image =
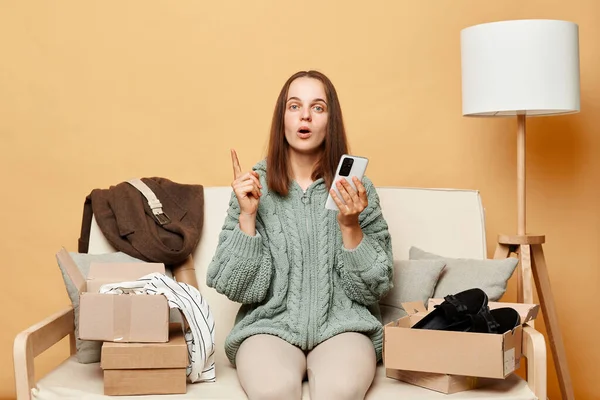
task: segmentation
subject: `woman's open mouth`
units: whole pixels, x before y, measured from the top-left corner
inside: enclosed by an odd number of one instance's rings
[[[311,130],[307,127],[301,127],[298,131],[297,133],[298,135],[301,139],[305,139],[309,138],[312,134]]]

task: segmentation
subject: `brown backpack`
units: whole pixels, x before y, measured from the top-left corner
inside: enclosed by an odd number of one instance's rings
[[[107,189],[95,189],[85,198],[81,231],[78,248],[80,253],[88,253],[92,214],[95,218],[99,227],[109,243],[116,249],[139,259],[150,262],[159,262],[171,265],[184,262],[194,251],[199,241],[203,224],[204,194],[202,185],[179,184],[165,178],[154,177],[150,178],[134,179],[120,183]]]

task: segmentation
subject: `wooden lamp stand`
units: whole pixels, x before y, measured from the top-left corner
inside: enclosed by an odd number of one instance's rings
[[[517,155],[518,163],[517,167],[518,197],[518,235],[499,235],[494,258],[506,258],[512,253],[518,254],[519,260],[517,271],[517,301],[521,303],[533,303],[533,292],[532,275],[536,286],[551,349],[556,368],[560,388],[563,399],[571,400],[575,398],[568,367],[566,355],[557,315],[542,245],[545,241],[545,235],[530,235],[526,234],[525,155],[525,145],[526,123],[524,114],[517,115],[518,123]],[[533,324],[532,320],[529,324]]]

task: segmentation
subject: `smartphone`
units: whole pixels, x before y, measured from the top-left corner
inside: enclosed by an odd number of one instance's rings
[[[344,154],[341,158],[337,168],[334,180],[331,189],[333,189],[338,197],[343,200],[337,188],[336,183],[340,180],[345,178],[356,191],[356,187],[352,181],[352,177],[355,176],[360,180],[362,180],[366,170],[368,162],[367,158]],[[326,209],[334,210],[338,210],[338,208],[330,193],[329,194],[325,206]]]

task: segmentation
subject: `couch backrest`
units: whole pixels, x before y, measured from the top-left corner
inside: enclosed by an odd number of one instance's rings
[[[484,258],[487,256],[484,213],[479,192],[471,190],[382,187],[377,189],[381,202],[383,214],[389,226],[395,260],[407,259],[409,248],[414,245],[427,251],[450,257]],[[218,242],[218,237],[225,218],[232,189],[228,187],[205,187],[205,208],[204,223],[200,242],[193,256],[200,291],[210,306],[216,321],[217,358],[224,358],[222,343],[233,324],[239,305],[230,301],[224,296],[219,294],[213,289],[206,286],[205,276]],[[90,237],[89,253],[99,254],[114,251],[113,247],[108,243],[93,219]]]

